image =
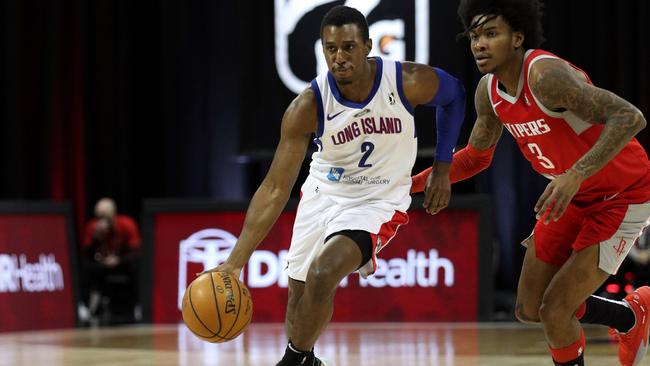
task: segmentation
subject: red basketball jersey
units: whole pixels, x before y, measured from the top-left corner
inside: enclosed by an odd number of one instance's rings
[[[496,114],[506,128],[515,139],[520,149],[535,171],[551,179],[565,172],[594,145],[604,127],[604,124],[593,124],[581,119],[569,111],[561,112],[554,112],[543,106],[535,97],[529,87],[528,78],[531,65],[541,59],[558,57],[544,50],[528,50],[525,55],[516,96],[509,95],[499,87],[497,77],[488,73],[488,90],[491,104]],[[583,182],[574,199],[590,201],[608,199],[625,191],[627,199],[642,201],[650,199],[650,164],[646,152],[636,139],[632,139],[609,163],[598,172]],[[590,79],[584,71],[565,61],[584,75],[590,84]]]

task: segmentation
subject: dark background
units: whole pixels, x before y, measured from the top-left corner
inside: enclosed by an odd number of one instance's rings
[[[120,211],[139,218],[143,198],[159,197],[221,199],[249,199],[264,175],[279,135],[279,124],[283,111],[295,95],[283,86],[275,70],[273,2],[120,0],[9,0],[0,2],[0,173],[0,200],[71,200],[78,226],[91,215],[94,202],[103,195],[116,198]],[[547,41],[541,46],[567,59],[588,72],[596,85],[611,90],[638,106],[648,116],[650,108],[649,71],[650,3],[645,0],[607,1],[547,0],[543,25]],[[497,250],[497,288],[514,290],[522,252],[518,242],[530,233],[533,223],[532,206],[547,182],[533,173],[508,135],[503,137],[490,170],[471,180],[453,186],[454,194],[487,193],[493,198]],[[442,67],[463,81],[470,97],[480,76],[471,57],[466,39],[455,40],[460,29],[455,1],[432,1],[430,7],[430,64]],[[430,165],[434,126],[432,111],[417,111],[421,153],[415,169]],[[474,117],[472,98],[468,98],[468,117],[458,145],[465,146]],[[646,129],[637,137],[647,149],[650,138]]]

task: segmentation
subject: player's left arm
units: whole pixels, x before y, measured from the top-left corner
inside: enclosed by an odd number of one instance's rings
[[[428,178],[425,190],[424,206],[429,213],[434,214],[447,207],[451,194],[451,186],[449,175],[453,152],[458,139],[465,114],[465,90],[459,81],[443,70],[426,65],[409,62],[402,62],[402,73],[404,93],[408,101],[412,106],[423,105],[436,108],[436,129],[437,135],[436,142],[435,157],[432,167],[432,172]]]
[[[559,219],[584,180],[593,175],[606,165],[637,133],[645,127],[646,121],[642,113],[630,103],[610,91],[599,88],[588,83],[586,78],[562,60],[554,59],[544,59],[533,64],[530,72],[529,85],[536,98],[546,107],[552,110],[568,110],[588,123],[605,125],[600,136],[592,147],[566,172],[551,182],[538,201],[535,207],[539,219],[552,205],[551,210],[545,222]]]

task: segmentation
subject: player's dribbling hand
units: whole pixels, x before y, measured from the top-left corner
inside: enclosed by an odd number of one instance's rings
[[[434,215],[436,214],[448,206],[451,194],[451,183],[449,179],[449,175],[450,163],[435,162],[432,170],[428,177],[424,192],[425,194],[423,205],[427,213]]]
[[[231,274],[236,278],[240,278],[241,271],[241,267],[237,267],[227,262],[225,262],[213,268],[202,272],[197,274],[197,276],[199,276],[206,273],[213,272],[223,272]]]
[[[554,180],[549,183],[537,202],[534,209],[536,213],[536,219],[540,220],[545,214],[549,210],[543,222],[544,224],[548,224],[551,220],[556,221],[563,215],[574,196],[577,192],[584,178],[579,174],[571,170],[569,170],[563,174],[558,176]]]

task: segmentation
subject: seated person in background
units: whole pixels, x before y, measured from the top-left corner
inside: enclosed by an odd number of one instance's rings
[[[88,306],[91,316],[96,313],[101,302],[105,303],[103,321],[112,323],[131,322],[133,318],[134,307],[137,300],[137,282],[136,261],[138,257],[141,239],[137,224],[131,217],[124,215],[118,215],[115,201],[109,198],[102,198],[95,205],[95,217],[86,224],[82,246],[82,297]]]

